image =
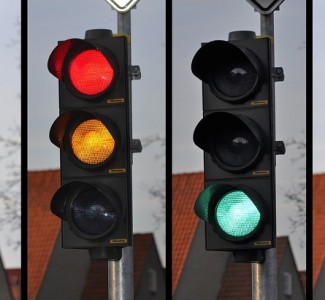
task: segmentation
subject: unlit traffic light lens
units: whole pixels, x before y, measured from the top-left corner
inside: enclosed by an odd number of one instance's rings
[[[106,233],[112,229],[117,223],[119,219],[119,215],[115,208],[111,204],[99,191],[94,188],[81,192],[73,202],[71,210],[72,216],[74,223],[79,230],[84,233],[90,235],[101,235]]]
[[[101,163],[109,159],[113,152],[115,148],[115,141],[112,135],[108,129],[100,120],[96,119],[89,119],[77,125],[73,132],[71,136],[71,144],[72,150],[75,156],[82,162],[86,164],[92,165],[96,165]]]
[[[225,112],[214,112],[204,117],[199,123],[195,129],[193,138],[196,145],[210,154],[213,162],[223,169],[232,172],[243,172],[255,165],[259,162],[264,152],[264,145],[263,132],[257,123],[252,119],[247,116]]]
[[[73,58],[70,63],[69,70],[69,77],[73,86],[76,90],[82,94],[89,96],[93,96],[99,94],[103,92],[112,84],[114,77],[114,70],[112,66],[105,56],[101,52],[97,50],[87,50],[80,53]]]
[[[220,92],[228,97],[239,97],[248,94],[254,87],[258,79],[258,75],[255,69],[250,61],[245,56],[237,57],[233,56],[231,57],[227,57],[221,61],[221,64],[216,67],[212,74],[211,82]]]
[[[256,137],[253,133],[251,129],[249,128],[238,118],[233,117],[230,124],[229,121],[222,129],[221,126],[216,131],[214,143],[214,149],[216,157],[224,164],[232,167],[239,168],[247,165],[254,161],[256,157],[260,150],[260,144]]]
[[[235,238],[243,238],[249,235],[257,229],[260,223],[261,219],[261,214],[260,212],[252,200],[244,192],[237,190],[226,193],[226,194],[221,197],[215,208],[215,220],[218,225],[223,232]]]

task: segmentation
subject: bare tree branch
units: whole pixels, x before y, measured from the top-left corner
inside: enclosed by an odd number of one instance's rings
[[[292,159],[292,163],[298,163],[303,166],[298,167],[301,173],[299,181],[294,184],[291,189],[290,189],[283,193],[287,200],[294,203],[296,208],[296,212],[295,216],[290,218],[292,229],[292,233],[300,229],[303,233],[303,238],[300,239],[300,245],[302,248],[305,244],[305,240],[304,238],[306,231],[306,186],[305,173],[306,167],[305,163],[306,153],[306,141],[303,134],[303,138],[298,139],[294,138],[286,142],[286,147],[294,147],[297,151],[297,156]]]

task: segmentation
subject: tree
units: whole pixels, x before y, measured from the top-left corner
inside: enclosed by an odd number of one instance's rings
[[[293,232],[297,230],[302,230],[304,236],[306,232],[306,141],[304,137],[303,138],[297,139],[294,138],[286,142],[286,147],[294,147],[297,151],[297,156],[291,160],[294,163],[299,163],[299,171],[301,174],[299,178],[299,181],[294,184],[291,189],[287,190],[284,195],[288,201],[294,202],[297,211],[295,216],[290,218],[291,223]],[[302,248],[305,244],[305,239],[302,237],[300,243]]]
[[[6,136],[0,135],[0,144],[2,149],[5,149],[5,155],[0,156],[0,159],[6,163],[6,178],[0,186],[0,203],[3,210],[0,216],[0,231],[6,227],[13,233],[19,233],[21,228],[21,193],[20,189],[21,177],[21,172],[19,156],[21,150],[20,127],[17,125],[9,130],[10,135]],[[10,234],[7,238],[8,244],[13,246],[16,250],[20,245],[20,238],[17,239],[16,234]]]
[[[3,152],[0,156],[0,161],[5,165],[5,170],[3,170],[3,174],[5,174],[5,179],[0,184],[0,206],[1,210],[0,217],[0,230],[6,228],[10,231],[10,235],[7,236],[7,243],[17,250],[21,243],[20,237],[21,221],[21,170],[20,166],[21,140],[21,125],[15,124],[9,128],[8,133],[4,134],[0,134],[0,148]],[[5,44],[9,48],[14,48],[15,50],[19,50],[17,59],[18,63],[17,73],[19,73],[20,67],[20,33],[21,29],[20,18],[17,17],[17,19],[13,26],[17,28],[17,37],[11,39]],[[21,97],[20,93],[16,93],[19,100]],[[16,89],[20,89],[19,85]],[[19,78],[21,76],[17,74]]]
[[[148,192],[150,196],[159,201],[161,208],[161,209],[159,213],[155,213],[154,216],[157,225],[157,229],[165,222],[166,210],[166,181],[164,177],[162,180],[158,180],[155,184],[149,187],[148,188]],[[165,147],[166,142],[165,138],[157,134],[155,135],[149,136],[141,140],[142,145],[143,149],[155,143],[159,143],[163,150]],[[165,151],[162,151],[162,153],[156,156],[156,159],[159,160],[163,159]]]

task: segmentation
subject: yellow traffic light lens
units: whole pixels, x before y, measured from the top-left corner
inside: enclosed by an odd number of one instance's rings
[[[105,125],[98,119],[89,119],[79,124],[74,130],[71,137],[71,144],[72,150],[75,156],[82,162],[86,164],[92,165],[96,165],[101,163],[107,160],[112,154],[115,148],[116,142],[112,135]]]

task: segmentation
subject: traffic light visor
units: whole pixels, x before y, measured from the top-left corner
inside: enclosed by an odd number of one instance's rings
[[[216,185],[212,185],[202,191],[198,197],[195,203],[194,207],[194,211],[196,215],[207,222],[209,222],[209,208],[210,202],[217,187]]]
[[[208,84],[212,92],[218,97],[225,101],[231,102],[235,102],[244,100],[255,92],[259,84],[260,70],[259,64],[256,57],[253,52],[246,48],[237,46],[231,42],[221,41],[213,41],[202,46],[200,50],[195,55],[192,62],[192,70],[193,74],[204,82]]]
[[[79,47],[85,43],[82,40],[78,39],[70,39],[65,41],[59,42],[59,43],[54,49],[50,55],[49,59],[48,60],[48,70],[49,70],[51,74],[58,78],[59,80],[63,80],[63,65],[66,57],[70,50],[74,48],[75,47]]]

